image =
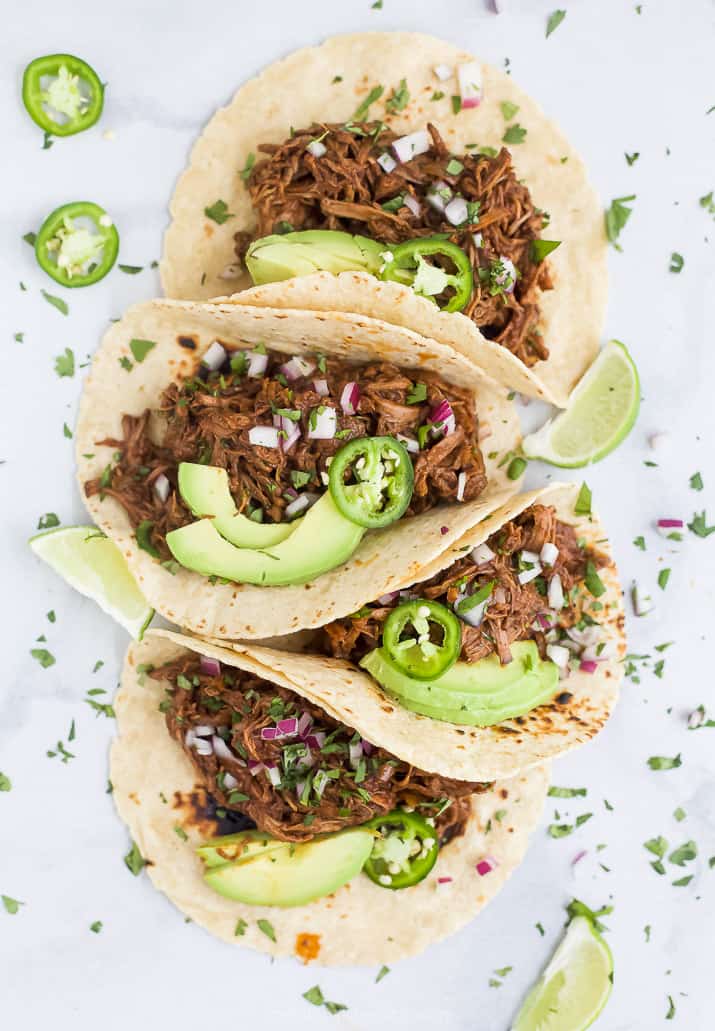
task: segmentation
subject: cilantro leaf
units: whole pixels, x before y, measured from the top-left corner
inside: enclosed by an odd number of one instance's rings
[[[55,664],[56,660],[54,656],[46,649],[32,649],[30,652],[31,656],[37,660],[44,669],[48,668]]]
[[[665,590],[667,586],[670,576],[671,572],[671,568],[664,568],[659,571],[657,579],[658,584],[661,590]]]
[[[41,293],[45,300],[63,314],[68,316],[69,310],[67,303],[61,298],[50,294],[42,288]]]
[[[204,208],[204,212],[207,217],[222,226],[229,219],[235,216],[228,211],[228,206],[224,200],[220,199],[209,206]]]
[[[248,180],[256,161],[256,157],[254,153],[250,152],[248,156],[244,168],[239,171],[239,175],[244,182]]]
[[[553,241],[540,239],[536,239],[531,242],[530,251],[531,260],[538,264],[553,251],[561,245],[561,241]]]
[[[134,338],[130,341],[129,346],[137,363],[141,363],[147,355],[156,345],[155,341]]]
[[[677,274],[681,272],[684,266],[684,259],[682,255],[677,252],[672,252],[669,267],[669,272]]]
[[[75,372],[75,359],[73,351],[69,348],[65,348],[64,354],[60,355],[55,358],[54,368],[56,373],[59,377],[73,377]]]
[[[636,199],[636,195],[632,195],[624,197],[615,198],[605,213],[605,229],[608,240],[619,250],[621,249],[617,242],[621,232],[630,218],[632,211],[627,205]]]
[[[503,101],[499,104],[504,120],[509,121],[514,118],[520,109],[519,106],[509,101]]]
[[[639,152],[634,152],[631,154],[625,153],[625,158],[629,166],[632,166],[638,159],[640,155]]]
[[[419,404],[426,400],[427,394],[427,387],[425,383],[421,382],[414,382],[406,396],[406,402],[408,405]]]
[[[133,840],[129,851],[124,857],[124,863],[129,870],[134,876],[138,876],[143,868],[146,864],[146,860],[142,856],[135,842]]]
[[[547,22],[545,38],[548,38],[559,26],[565,18],[567,12],[562,9],[557,9],[549,15]]]
[[[272,941],[276,943],[276,935],[272,924],[266,918],[262,918],[257,921],[258,928]]]
[[[583,481],[574,507],[574,513],[578,515],[590,515],[592,506],[592,492],[586,483]]]
[[[707,526],[707,520],[706,511],[704,510],[700,513],[693,513],[692,522],[687,524],[689,530],[699,537],[704,538],[715,532],[715,526]]]
[[[697,491],[701,491],[703,488],[703,481],[700,472],[697,472],[691,476],[689,480],[689,484],[690,488]]]
[[[138,266],[119,263],[118,264],[117,268],[126,274],[133,275],[138,274],[143,271],[143,266]]]
[[[142,520],[136,528],[135,535],[139,548],[145,551],[155,558],[160,558],[160,554],[152,542],[152,534],[154,523],[150,520]]]
[[[365,120],[368,116],[369,110],[373,103],[380,99],[384,92],[384,87],[381,85],[374,86],[356,109],[351,120],[357,122]]]
[[[509,144],[522,144],[527,134],[527,130],[518,123],[515,123],[507,128],[502,138],[502,142]]]
[[[683,763],[679,752],[675,757],[652,756],[647,760],[647,764],[651,770],[658,771],[668,770],[680,767]]]
[[[5,895],[0,895],[3,905],[7,913],[11,915],[15,915],[19,912],[19,907],[25,904],[25,903]]]
[[[397,113],[403,110],[409,102],[410,98],[410,94],[405,77],[400,80],[399,88],[393,89],[392,94],[386,103],[386,110],[392,113]]]
[[[244,936],[246,930],[248,926],[247,922],[243,918],[239,918],[236,924],[234,932],[234,936]]]
[[[60,518],[53,512],[49,512],[40,517],[37,526],[38,529],[47,529],[59,526],[60,524]]]
[[[0,792],[9,792],[12,788],[12,783],[9,777],[0,771]]]

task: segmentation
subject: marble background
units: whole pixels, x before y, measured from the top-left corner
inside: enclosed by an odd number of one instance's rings
[[[615,989],[598,1031],[649,1031],[665,1021],[670,994],[677,1009],[672,1024],[700,1031],[714,1026],[712,962],[715,875],[715,729],[687,730],[687,714],[701,703],[715,711],[711,645],[715,541],[691,535],[677,547],[655,535],[654,519],[707,509],[715,522],[713,218],[697,203],[715,184],[715,86],[712,75],[715,11],[712,0],[644,0],[640,15],[631,0],[564,1],[568,17],[550,40],[543,33],[555,0],[502,0],[499,18],[480,0],[385,0],[381,11],[362,0],[255,3],[219,0],[210,5],[148,0],[26,0],[5,14],[0,43],[0,220],[0,345],[8,362],[0,390],[0,466],[3,669],[0,697],[0,770],[12,779],[12,791],[0,794],[0,892],[25,903],[14,917],[0,909],[0,1010],[5,1028],[188,1028],[203,1024],[260,1027],[504,1031],[560,935],[567,901],[575,894],[593,905],[614,904],[608,939],[615,955]],[[122,862],[128,838],[105,791],[112,721],[94,714],[84,700],[91,687],[114,691],[126,636],[30,555],[25,543],[43,512],[55,511],[65,524],[84,520],[63,423],[72,426],[84,370],[58,380],[53,358],[71,346],[80,366],[92,352],[109,318],[159,290],[155,271],[129,277],[116,270],[92,290],[62,292],[43,276],[22,236],[59,203],[85,196],[111,209],[122,235],[121,261],[143,266],[158,258],[169,193],[200,127],[241,81],[289,50],[343,30],[421,29],[451,38],[497,64],[509,57],[513,74],[559,121],[585,156],[602,197],[638,195],[620,254],[613,251],[607,333],[628,343],[642,372],[643,404],[637,428],[616,454],[586,474],[615,545],[625,585],[636,579],[657,597],[655,613],[629,622],[631,652],[653,655],[654,646],[672,640],[661,679],[645,667],[639,683],[627,682],[617,712],[599,741],[555,765],[555,784],[588,788],[588,797],[557,804],[562,822],[588,811],[594,816],[569,838],[550,839],[551,803],[524,865],[477,923],[374,984],[376,970],[319,971],[225,947],[190,925],[143,878],[133,879]],[[100,127],[43,152],[40,133],[23,112],[19,87],[23,66],[38,54],[65,49],[86,57],[110,84]],[[656,835],[697,842],[698,860],[658,877],[642,842]],[[314,984],[350,1009],[334,1018],[300,998]],[[74,760],[64,764],[46,756],[75,720]],[[682,754],[682,767],[665,773],[648,770],[648,756]],[[29,654],[42,634],[58,662],[43,670]],[[67,297],[68,318],[42,301],[42,287]],[[513,966],[500,988],[488,986],[494,969]],[[667,271],[673,250],[686,258],[680,276]],[[665,593],[654,582],[661,566],[673,569]],[[700,470],[705,489],[693,492],[687,481]],[[532,465],[529,477],[535,483],[551,473]],[[652,433],[666,434],[656,452],[647,443]],[[688,872],[695,875],[686,888],[671,883]],[[648,544],[644,554],[631,543],[641,533]],[[571,860],[583,848],[588,855],[574,868]],[[641,153],[630,168],[625,151]]]

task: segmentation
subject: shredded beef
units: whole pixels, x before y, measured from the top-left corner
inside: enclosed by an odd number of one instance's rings
[[[504,147],[494,156],[472,150],[455,161],[434,125],[428,126],[432,142],[430,150],[385,172],[377,161],[398,135],[380,123],[316,124],[296,131],[282,145],[264,144],[258,150],[267,156],[254,165],[247,184],[258,221],[254,233],[240,232],[235,235],[236,255],[242,260],[251,240],[280,231],[316,229],[340,230],[395,244],[417,237],[445,233],[469,255],[474,271],[474,291],[464,313],[472,318],[485,336],[502,344],[529,366],[549,356],[540,334],[539,294],[553,286],[547,263],[534,261],[532,245],[548,222],[548,215],[534,207],[528,188],[516,177],[510,153]],[[472,222],[457,229],[425,200],[435,182],[444,183],[468,202],[480,204]],[[496,286],[489,270],[503,258],[511,259],[519,273],[514,291],[506,294]],[[403,203],[394,210],[385,210],[383,204],[410,194],[421,205],[418,215]],[[308,142],[319,137],[327,151],[318,159],[307,148]]]
[[[455,780],[417,769],[374,745],[359,765],[349,761],[349,743],[360,737],[316,706],[272,682],[226,667],[218,677],[203,673],[198,656],[190,655],[151,672],[151,677],[171,684],[163,707],[169,732],[179,742],[195,768],[203,786],[221,807],[247,815],[261,830],[283,840],[297,842],[362,824],[403,804],[420,807],[423,815],[436,817],[436,829],[443,843],[463,833],[469,814],[468,796],[487,789],[488,785]],[[326,734],[320,750],[313,744],[310,767],[299,766],[307,751],[298,737],[263,741],[260,730],[275,726],[278,720],[307,713],[313,718],[310,734]],[[250,772],[250,761],[278,768],[282,782],[274,787],[263,767],[255,775]],[[313,787],[319,769],[329,775],[321,795]],[[200,755],[196,746],[200,747],[212,754]],[[227,786],[225,781],[227,774],[234,778]]]
[[[482,622],[477,628],[463,621],[461,657],[465,662],[474,662],[496,652],[502,664],[511,661],[510,646],[513,642],[530,639],[535,640],[543,657],[545,653],[544,634],[533,626],[537,616],[548,609],[547,599],[538,587],[545,591],[552,576],[559,575],[567,604],[558,615],[561,626],[572,626],[580,618],[580,600],[569,593],[573,587],[583,581],[589,560],[596,568],[605,562],[598,554],[580,546],[573,527],[558,520],[552,507],[536,504],[506,524],[488,540],[488,545],[495,554],[495,559],[477,564],[471,555],[458,560],[447,569],[409,589],[409,597],[422,597],[439,601],[451,608],[461,595],[474,593],[486,583],[495,582]],[[370,651],[380,646],[383,624],[394,607],[404,600],[398,596],[386,603],[375,602],[352,616],[338,620],[324,627],[318,639],[320,650],[337,657],[357,662]],[[539,553],[546,542],[554,543],[560,551],[553,566],[545,566],[540,577],[525,584],[519,582],[518,553],[524,550]]]
[[[424,448],[412,456],[415,472],[414,492],[407,516],[421,513],[441,502],[456,501],[460,472],[466,477],[462,500],[474,500],[486,486],[484,463],[478,442],[478,424],[473,394],[426,370],[414,374],[414,379],[392,364],[380,361],[361,366],[322,357],[313,372],[286,385],[275,377],[286,355],[270,353],[266,375],[255,379],[231,370],[169,386],[163,395],[158,414],[147,410],[140,416],[123,415],[121,439],[104,439],[95,443],[116,449],[116,461],[100,477],[85,483],[86,495],[112,496],[123,506],[134,528],[149,522],[151,544],[164,561],[172,558],[164,539],[167,533],[193,520],[177,489],[177,470],[179,462],[202,462],[227,469],[230,488],[238,510],[276,523],[285,519],[285,507],[300,493],[324,493],[330,459],[350,438],[401,434],[415,440],[418,427],[430,421],[430,412],[446,398],[455,414],[455,431],[440,439],[440,431],[427,435]],[[289,451],[253,445],[249,440],[249,428],[259,424],[272,426],[275,409],[301,414],[291,425],[300,427],[303,435]],[[311,412],[323,406],[337,410],[337,436],[327,440],[308,439]],[[357,414],[345,415],[339,402],[346,383],[356,381],[361,392]],[[172,487],[166,503],[157,496],[155,482],[163,473]],[[409,403],[416,384],[424,384],[424,401]],[[315,378],[327,381],[329,396],[322,396],[315,390]]]

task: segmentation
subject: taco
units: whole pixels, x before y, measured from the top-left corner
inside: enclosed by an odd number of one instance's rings
[[[499,380],[527,394],[561,404],[597,354],[606,301],[606,244],[601,206],[579,157],[559,130],[511,77],[444,41],[412,33],[367,33],[333,38],[319,47],[302,50],[271,66],[237,92],[230,104],[216,113],[197,142],[171,202],[172,222],[166,234],[161,270],[165,293],[178,298],[210,298],[262,283],[244,299],[251,304],[351,311],[407,326],[457,348]],[[287,291],[269,284],[295,276]]]
[[[351,611],[430,561],[479,519],[498,506],[522,470],[509,462],[519,438],[518,421],[506,392],[454,350],[369,317],[158,301],[139,305],[111,327],[95,357],[81,403],[75,438],[79,484],[88,508],[100,528],[119,545],[148,602],[169,620],[206,635],[231,638],[263,637],[319,625]]]
[[[587,489],[558,484],[515,497],[465,534],[410,580],[314,633],[308,647],[312,655],[283,655],[278,650],[234,645],[275,671],[305,685],[319,703],[338,710],[353,705],[359,730],[419,767],[437,755],[443,775],[475,781],[510,777],[569,750],[595,736],[605,725],[617,701],[625,654],[624,612],[618,577],[602,525],[592,510]]]
[[[190,919],[223,940],[277,955],[289,955],[323,964],[386,963],[413,954],[462,927],[493,897],[524,856],[529,835],[539,819],[548,783],[547,765],[514,780],[490,785],[452,780],[428,768],[419,770],[353,729],[350,709],[326,710],[306,688],[243,654],[159,630],[129,650],[116,703],[118,734],[111,752],[112,796],[154,883]]]

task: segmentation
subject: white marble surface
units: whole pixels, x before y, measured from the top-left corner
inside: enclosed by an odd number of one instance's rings
[[[711,0],[644,0],[640,16],[631,1],[565,2],[568,18],[547,42],[543,30],[555,0],[502,0],[499,18],[478,0],[446,0],[441,5],[390,0],[377,12],[364,0],[198,4],[128,0],[25,0],[5,14],[0,44],[1,171],[0,320],[5,369],[1,393],[2,598],[3,669],[0,703],[0,770],[12,778],[12,792],[0,794],[0,891],[26,903],[15,917],[0,910],[0,1010],[5,1028],[188,1028],[206,1024],[257,1027],[505,1031],[522,995],[549,956],[563,923],[563,906],[575,893],[594,905],[613,903],[609,939],[615,955],[615,990],[598,1027],[604,1031],[649,1031],[664,1022],[670,993],[677,1007],[673,1025],[699,1031],[713,1027],[712,959],[715,877],[706,860],[715,853],[715,730],[687,731],[686,714],[701,702],[714,708],[711,646],[715,537],[671,546],[652,531],[657,516],[685,516],[706,506],[715,522],[713,303],[713,222],[697,201],[715,185],[715,88],[712,78],[715,13]],[[56,511],[65,523],[84,519],[62,422],[72,425],[83,373],[58,380],[52,358],[70,346],[82,363],[111,317],[159,289],[154,271],[131,277],[117,271],[93,289],[64,293],[43,277],[21,236],[59,203],[80,197],[96,199],[112,211],[122,234],[121,261],[142,265],[158,258],[169,192],[201,125],[242,80],[281,54],[337,31],[410,28],[444,34],[498,64],[508,55],[514,75],[560,120],[585,155],[603,198],[638,194],[621,255],[613,252],[607,333],[628,342],[640,366],[644,397],[640,421],[626,445],[587,475],[614,541],[625,584],[635,577],[654,588],[656,613],[629,623],[631,651],[643,654],[671,639],[662,680],[646,670],[639,685],[627,683],[615,717],[597,742],[555,765],[556,784],[588,787],[588,798],[557,805],[564,817],[592,811],[595,816],[570,838],[549,839],[550,806],[524,866],[481,918],[458,936],[395,968],[377,987],[371,970],[317,971],[227,948],[185,922],[144,878],[132,879],[122,862],[128,839],[105,792],[111,721],[95,716],[83,700],[90,687],[115,687],[126,636],[31,557],[24,543],[44,511]],[[110,84],[100,127],[43,152],[40,133],[25,115],[18,96],[22,67],[35,55],[64,48],[86,56]],[[694,865],[658,877],[641,843],[660,833],[674,845],[693,838],[700,853]],[[311,1007],[299,996],[314,983],[350,1009],[336,1018]],[[75,759],[65,766],[45,754],[68,730],[76,720]],[[647,757],[681,753],[684,765],[673,772],[650,772]],[[28,652],[44,633],[57,664],[42,670]],[[71,313],[65,318],[41,299],[40,287],[67,297]],[[664,450],[650,453],[646,437],[655,430],[669,432]],[[514,966],[501,988],[487,986],[494,968]],[[654,585],[660,565],[673,568],[666,593]],[[672,250],[686,257],[681,276],[667,272]],[[703,493],[691,492],[687,478],[700,469]],[[573,877],[570,862],[581,848],[589,850]],[[696,874],[688,888],[670,885],[687,871]],[[647,539],[645,555],[630,543],[640,533]],[[679,825],[671,814],[679,805],[688,815]],[[642,155],[631,168],[624,151]],[[548,471],[531,468],[534,482]]]

